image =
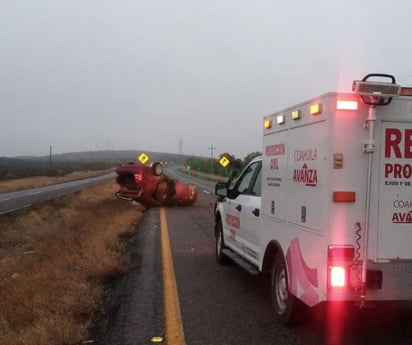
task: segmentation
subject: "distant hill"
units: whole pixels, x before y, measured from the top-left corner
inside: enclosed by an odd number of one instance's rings
[[[109,151],[102,151],[78,152],[52,155],[50,163],[50,156],[42,156],[0,157],[0,180],[11,179],[34,176],[59,176],[67,174],[74,171],[85,170],[103,170],[113,168],[118,165],[130,162],[138,162],[138,157],[142,152],[130,150],[126,151]],[[158,161],[165,161],[177,163],[185,163],[191,156],[169,153],[162,153],[158,152],[144,151],[144,154],[149,157],[149,162]]]

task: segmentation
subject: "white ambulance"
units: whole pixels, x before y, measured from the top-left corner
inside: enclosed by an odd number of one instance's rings
[[[364,307],[369,301],[395,301],[412,300],[412,96],[412,89],[399,86],[392,75],[371,74],[353,84],[353,93],[328,93],[263,118],[263,156],[252,161],[236,180],[216,184],[216,193],[219,197],[215,212],[216,256],[218,263],[225,263],[228,258],[255,274],[268,273],[270,278],[272,302],[278,319],[285,324],[296,320],[300,302],[310,307],[329,301],[353,301]]]

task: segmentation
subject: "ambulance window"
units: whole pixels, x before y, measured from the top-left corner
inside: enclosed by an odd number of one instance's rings
[[[258,162],[257,163],[251,164],[243,173],[238,182],[237,189],[239,193],[246,194],[250,193],[251,188],[254,180],[253,177],[255,176],[255,172],[256,172],[260,165]]]
[[[262,169],[260,168],[257,176],[255,180],[255,182],[252,191],[252,195],[259,196],[261,196],[261,187],[262,173]]]

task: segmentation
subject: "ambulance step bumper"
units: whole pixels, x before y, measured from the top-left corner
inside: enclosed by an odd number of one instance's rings
[[[367,294],[367,299],[376,300],[412,300],[412,260],[408,260],[400,261],[395,260],[388,263],[378,263],[368,262],[368,271],[380,272],[381,278],[381,287],[377,289],[368,289]]]
[[[222,251],[223,254],[228,257],[234,262],[244,269],[249,273],[255,276],[259,274],[259,272],[258,268],[247,261],[229,249],[227,248],[223,248]]]

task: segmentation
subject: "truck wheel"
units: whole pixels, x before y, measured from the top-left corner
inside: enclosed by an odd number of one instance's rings
[[[226,256],[222,253],[222,249],[225,248],[224,243],[223,234],[223,230],[221,221],[219,219],[216,224],[215,240],[216,240],[215,250],[216,254],[216,260],[219,264],[223,265],[227,263],[228,263],[228,257]]]
[[[279,322],[284,325],[290,325],[294,324],[297,320],[296,314],[296,305],[298,301],[296,299],[289,291],[288,284],[288,279],[285,261],[284,260],[281,255],[277,255],[273,262],[271,273],[271,280],[270,278],[271,286],[271,298],[276,317]]]

